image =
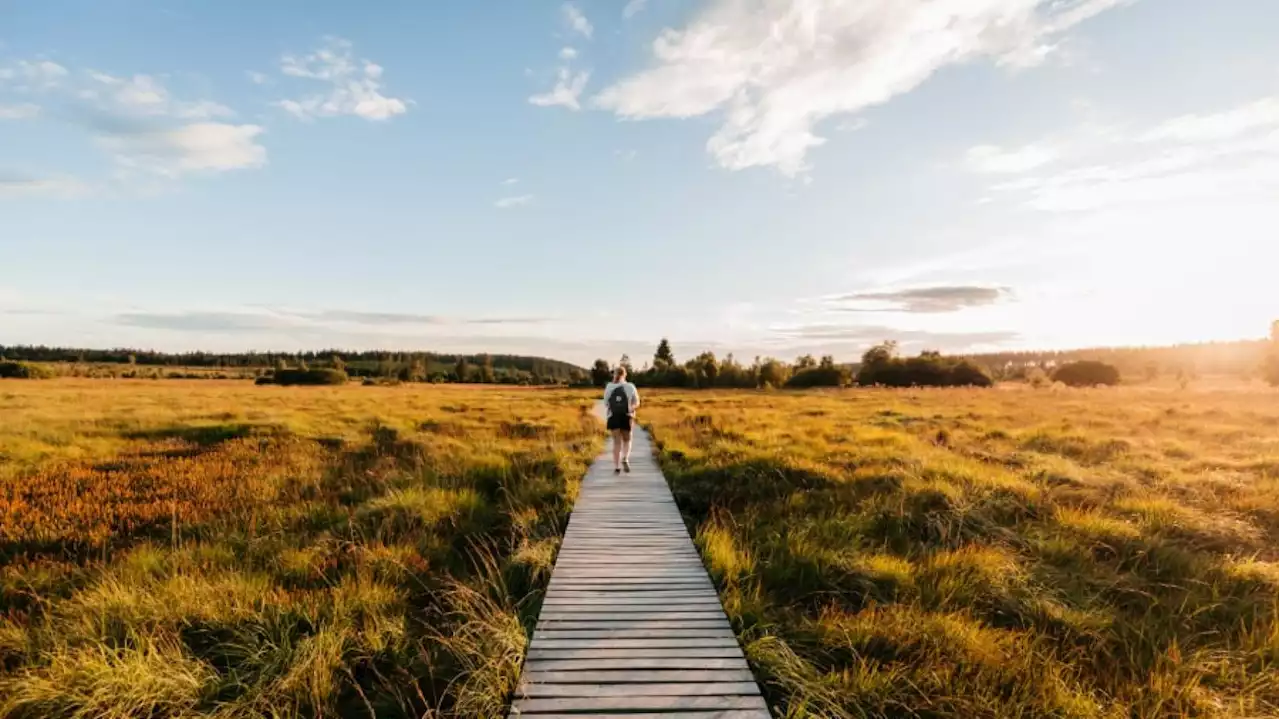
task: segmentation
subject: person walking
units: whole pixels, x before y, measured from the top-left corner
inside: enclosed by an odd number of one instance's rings
[[[612,436],[612,452],[615,474],[619,474],[624,470],[629,473],[631,469],[629,461],[631,446],[633,423],[640,399],[635,385],[626,379],[627,373],[625,367],[618,367],[613,373],[613,381],[607,384],[604,391],[604,398],[607,414],[606,426]]]

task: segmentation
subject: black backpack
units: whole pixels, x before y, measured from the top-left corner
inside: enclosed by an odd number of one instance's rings
[[[610,416],[625,416],[629,415],[630,407],[630,400],[625,385],[619,385],[610,393],[608,401],[609,412]]]

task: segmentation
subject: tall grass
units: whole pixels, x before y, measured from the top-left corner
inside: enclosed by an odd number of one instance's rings
[[[601,442],[583,395],[559,391],[405,387],[392,389],[251,387],[233,382],[167,383],[55,380],[2,388],[8,413],[0,428],[0,716],[11,717],[475,717],[500,715],[516,680],[523,649],[578,482]]]
[[[1175,392],[1155,390],[948,390],[685,394],[653,391],[646,398],[644,418],[654,431],[663,465],[776,716],[800,717],[1261,717],[1277,712],[1277,397],[1273,389],[1244,391]]]

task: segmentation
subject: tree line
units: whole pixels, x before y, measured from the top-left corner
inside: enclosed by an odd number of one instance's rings
[[[998,380],[1026,380],[1039,373],[1032,371],[1037,368],[1047,375],[1053,374],[1056,368],[1065,364],[1083,361],[1098,361],[1114,366],[1125,377],[1150,381],[1161,378],[1188,379],[1209,375],[1251,378],[1258,376],[1260,359],[1275,340],[1258,339],[1227,342],[1212,342],[1155,347],[1132,347],[1090,348],[1055,351],[1014,351],[963,355],[967,359],[985,368]]]
[[[196,367],[246,371],[259,376],[270,376],[282,368],[328,368],[343,371],[348,377],[389,381],[460,382],[551,385],[556,384],[587,384],[587,371],[568,362],[532,356],[504,354],[448,354],[427,352],[326,350],[291,352],[255,352],[230,353],[192,352],[167,353],[153,350],[64,348],[35,345],[0,346],[0,359],[26,363],[119,365],[126,376],[137,374],[133,367]]]
[[[896,343],[884,342],[868,350],[858,365],[838,364],[831,354],[816,358],[809,353],[789,362],[770,357],[757,357],[749,364],[742,364],[731,354],[719,359],[708,350],[680,364],[676,359],[669,341],[662,338],[651,361],[638,372],[625,354],[616,365],[626,369],[629,379],[639,387],[702,388],[796,388],[860,386],[990,386],[993,380],[982,368],[965,359],[944,356],[928,350],[916,358],[898,357]],[[611,380],[614,368],[607,360],[597,359],[591,369],[591,382],[602,387]]]

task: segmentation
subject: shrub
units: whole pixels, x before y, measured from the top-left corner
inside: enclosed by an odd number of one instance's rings
[[[348,381],[348,375],[344,371],[332,368],[311,368],[307,369],[293,368],[275,369],[268,382],[263,382],[269,378],[258,378],[257,383],[263,384],[272,383],[280,385],[343,385]]]
[[[1267,383],[1280,389],[1280,351],[1271,352],[1271,356],[1267,358],[1266,367],[1263,367],[1263,379],[1267,379]]]
[[[1100,361],[1085,360],[1066,364],[1058,368],[1052,375],[1052,380],[1074,387],[1105,385],[1109,386],[1119,384],[1121,375],[1116,367]]]
[[[885,344],[873,348],[864,354],[863,362],[856,376],[856,383],[863,386],[876,385],[891,387],[934,386],[971,386],[988,387],[993,384],[989,375],[980,367],[969,361],[944,357],[937,352],[927,351],[921,353],[918,357],[903,359],[893,355],[894,345]]]
[[[814,367],[801,370],[792,375],[786,384],[787,387],[798,388],[821,387],[840,387],[845,385],[849,380],[847,368],[841,367]]]
[[[0,378],[37,379],[44,379],[54,376],[53,372],[46,366],[28,362],[4,360],[0,362]]]
[[[963,360],[951,367],[949,381],[950,386],[967,386],[990,387],[993,383],[991,377],[979,366],[967,360]]]

